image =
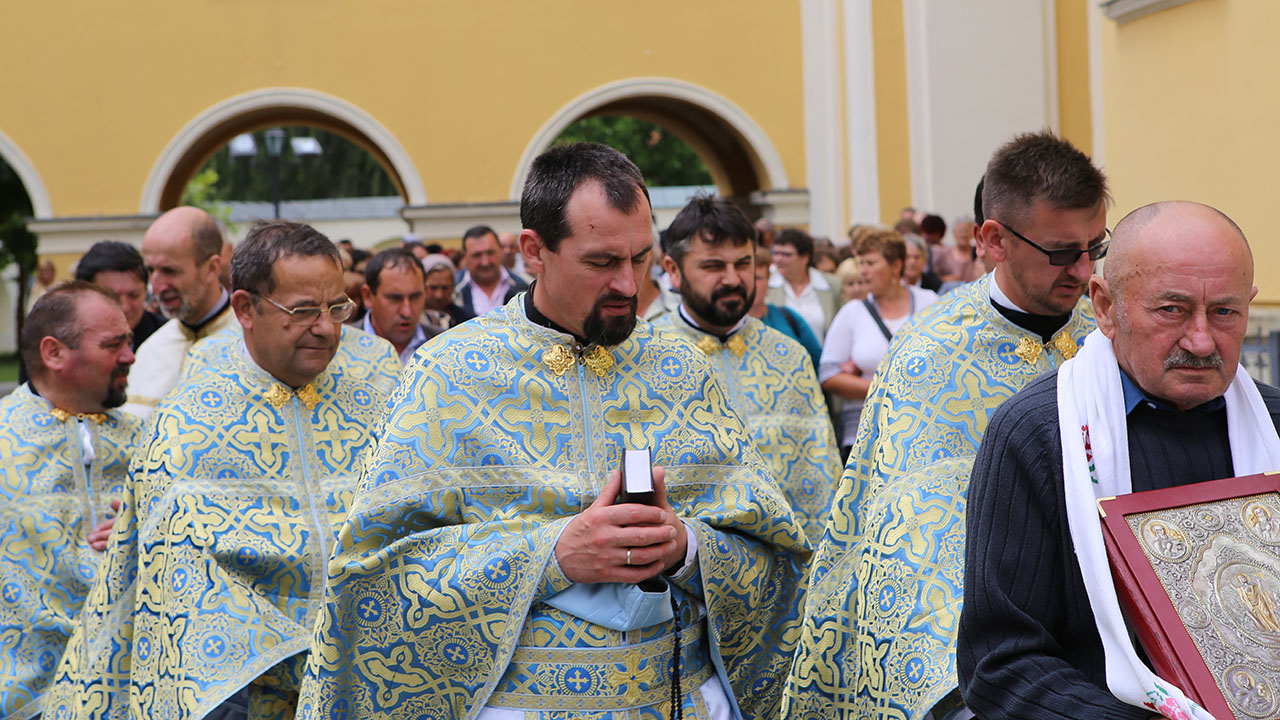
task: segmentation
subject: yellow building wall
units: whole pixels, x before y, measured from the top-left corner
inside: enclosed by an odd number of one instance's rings
[[[872,3],[874,48],[877,144],[881,216],[882,222],[891,225],[897,221],[901,208],[912,205],[910,134],[908,114],[905,41],[902,0],[877,0]]]
[[[1275,180],[1280,163],[1277,122],[1280,113],[1280,91],[1272,77],[1280,62],[1280,48],[1274,41],[1275,28],[1280,27],[1280,3],[1245,0],[1198,0],[1119,25],[1104,18],[1101,32],[1106,164],[1116,202],[1112,222],[1141,205],[1160,200],[1189,199],[1213,205],[1235,219],[1252,241],[1260,303],[1280,305],[1280,245],[1270,236],[1275,223]]]
[[[1057,47],[1058,119],[1060,135],[1087,154],[1093,153],[1091,106],[1088,25],[1087,19],[1091,0],[1056,0],[1055,24]]]
[[[709,88],[742,108],[775,144],[793,187],[805,187],[800,17],[795,2],[769,2],[652,0],[641,5],[588,0],[428,2],[418,0],[273,2],[127,0],[115,3],[76,1],[12,3],[5,10],[5,27],[45,30],[10,33],[0,53],[6,72],[0,74],[0,129],[22,149],[43,178],[56,216],[137,214],[143,186],[161,150],[189,121],[218,102],[260,88],[294,86],[331,94],[364,110],[396,136],[416,164],[431,203],[506,201],[519,158],[540,127],[563,105],[592,88],[629,77],[669,77]]]

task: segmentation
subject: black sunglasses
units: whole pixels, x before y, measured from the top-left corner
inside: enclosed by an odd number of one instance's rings
[[[1046,249],[999,220],[992,219],[1015,236],[1047,256],[1051,266],[1068,266],[1074,264],[1082,254],[1087,254],[1090,260],[1094,261],[1105,257],[1109,246],[1111,231],[1104,228],[1105,239],[1085,249],[1066,248],[1062,249]]]

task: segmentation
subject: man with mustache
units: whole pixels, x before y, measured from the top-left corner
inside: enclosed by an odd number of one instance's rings
[[[960,622],[958,665],[965,703],[985,719],[1148,718],[1154,708],[1166,717],[1200,717],[1173,683],[1157,678],[1136,655],[1128,632],[1108,631],[1126,624],[1095,598],[1116,597],[1098,525],[1097,498],[1280,469],[1280,390],[1252,381],[1238,364],[1254,288],[1252,256],[1242,230],[1219,210],[1193,202],[1163,202],[1136,209],[1117,224],[1105,269],[1089,281],[1099,324],[1077,357],[1012,397],[992,418],[973,470],[969,503],[964,606]]]
[[[820,538],[830,511],[832,492],[841,468],[839,450],[822,392],[807,352],[800,344],[748,315],[757,293],[767,292],[767,287],[755,285],[755,231],[741,210],[727,200],[711,196],[697,196],[682,209],[663,236],[664,267],[678,287],[682,303],[677,310],[654,321],[656,326],[677,332],[703,351],[762,455],[812,541]]]
[[[319,612],[325,566],[358,479],[360,465],[388,394],[375,383],[335,359],[345,321],[355,308],[346,294],[337,248],[325,236],[305,224],[277,220],[253,225],[233,255],[231,303],[242,334],[221,333],[206,350],[220,354],[199,363],[157,408],[131,470],[102,572],[59,667],[46,711],[49,717],[293,718],[301,673]]]
[[[230,326],[234,321],[229,292],[220,281],[223,262],[224,237],[218,222],[202,209],[184,206],[167,211],[154,221],[143,236],[142,253],[150,280],[151,292],[159,300],[162,311],[170,320],[137,349],[137,360],[130,375],[128,402],[123,409],[145,420],[154,412],[156,406],[179,381],[190,348],[197,341]]]
[[[40,714],[45,691],[78,614],[94,581],[120,499],[130,459],[140,438],[143,422],[117,409],[124,401],[129,366],[133,363],[129,324],[116,296],[99,286],[79,281],[56,286],[40,296],[26,320],[20,346],[32,378],[0,400],[0,458],[4,467],[0,493],[0,618],[4,650],[0,655],[0,716],[33,717]]]
[[[630,716],[774,719],[792,649],[807,550],[804,534],[699,350],[636,319],[637,293],[653,248],[649,198],[639,169],[616,150],[595,143],[553,147],[534,161],[522,192],[520,245],[528,267],[537,277],[529,292],[436,338],[414,358],[401,377],[335,552],[299,710],[299,718],[472,718],[500,720],[547,715],[621,720]],[[652,501],[617,503],[624,450],[649,450],[654,468],[632,467],[627,484],[652,481]]]
[[[919,720],[932,710],[937,718],[959,706],[955,672],[955,639],[962,598],[965,501],[972,462],[991,414],[1017,390],[1072,356],[1094,323],[1090,303],[1082,297],[1094,262],[1107,248],[1106,209],[1109,197],[1105,178],[1087,156],[1049,132],[1019,135],[996,151],[986,169],[979,238],[997,264],[995,272],[955,290],[916,315],[897,334],[873,380],[860,421],[859,432],[836,493],[831,519],[815,556],[800,646],[787,690],[788,718],[854,718],[891,716]]]

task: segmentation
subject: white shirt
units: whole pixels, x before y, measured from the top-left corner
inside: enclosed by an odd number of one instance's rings
[[[815,337],[822,338],[826,327],[825,310],[818,295],[818,290],[827,291],[831,289],[824,275],[814,267],[808,268],[809,282],[798,296],[792,286],[781,274],[771,275],[769,287],[780,287],[784,290],[785,306],[797,312],[813,330]]]
[[[402,366],[406,366],[418,348],[425,343],[427,339],[421,323],[416,323],[414,334],[405,347],[403,351],[399,352],[399,357]],[[371,312],[367,312],[363,318],[362,329],[368,334],[381,337],[372,324],[371,319]]]
[[[823,383],[842,372],[841,365],[851,360],[857,367],[861,377],[872,378],[887,351],[889,342],[861,300],[855,300],[845,304],[833,319],[824,343],[818,370],[819,381]],[[906,315],[894,319],[882,318],[889,331],[895,334],[912,315],[936,301],[938,297],[934,292],[909,285],[908,289],[913,301],[914,309]],[[853,444],[852,431],[856,431],[857,414],[861,411],[862,401],[846,401],[844,406],[849,418],[844,411],[841,417],[846,419],[842,444],[846,446]]]
[[[990,298],[998,304],[1011,309],[1027,314],[1032,314],[1010,300],[1003,290],[999,287],[997,275],[993,273],[991,281],[988,284]]]
[[[470,287],[472,303],[472,309],[477,317],[486,313],[502,305],[507,292],[513,287],[511,275],[505,267],[501,267],[499,279],[494,288],[492,293],[487,293],[475,283],[468,270],[459,286],[461,291],[466,292]]]

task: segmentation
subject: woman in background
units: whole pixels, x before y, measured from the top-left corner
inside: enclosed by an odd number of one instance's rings
[[[915,313],[937,300],[935,292],[902,284],[907,249],[901,234],[893,230],[877,230],[861,236],[856,249],[861,272],[869,291],[866,299],[847,303],[834,317],[824,344],[818,370],[823,389],[845,401],[840,415],[842,452],[846,456],[856,437],[858,422],[866,396],[877,368],[886,353],[892,336]]]

